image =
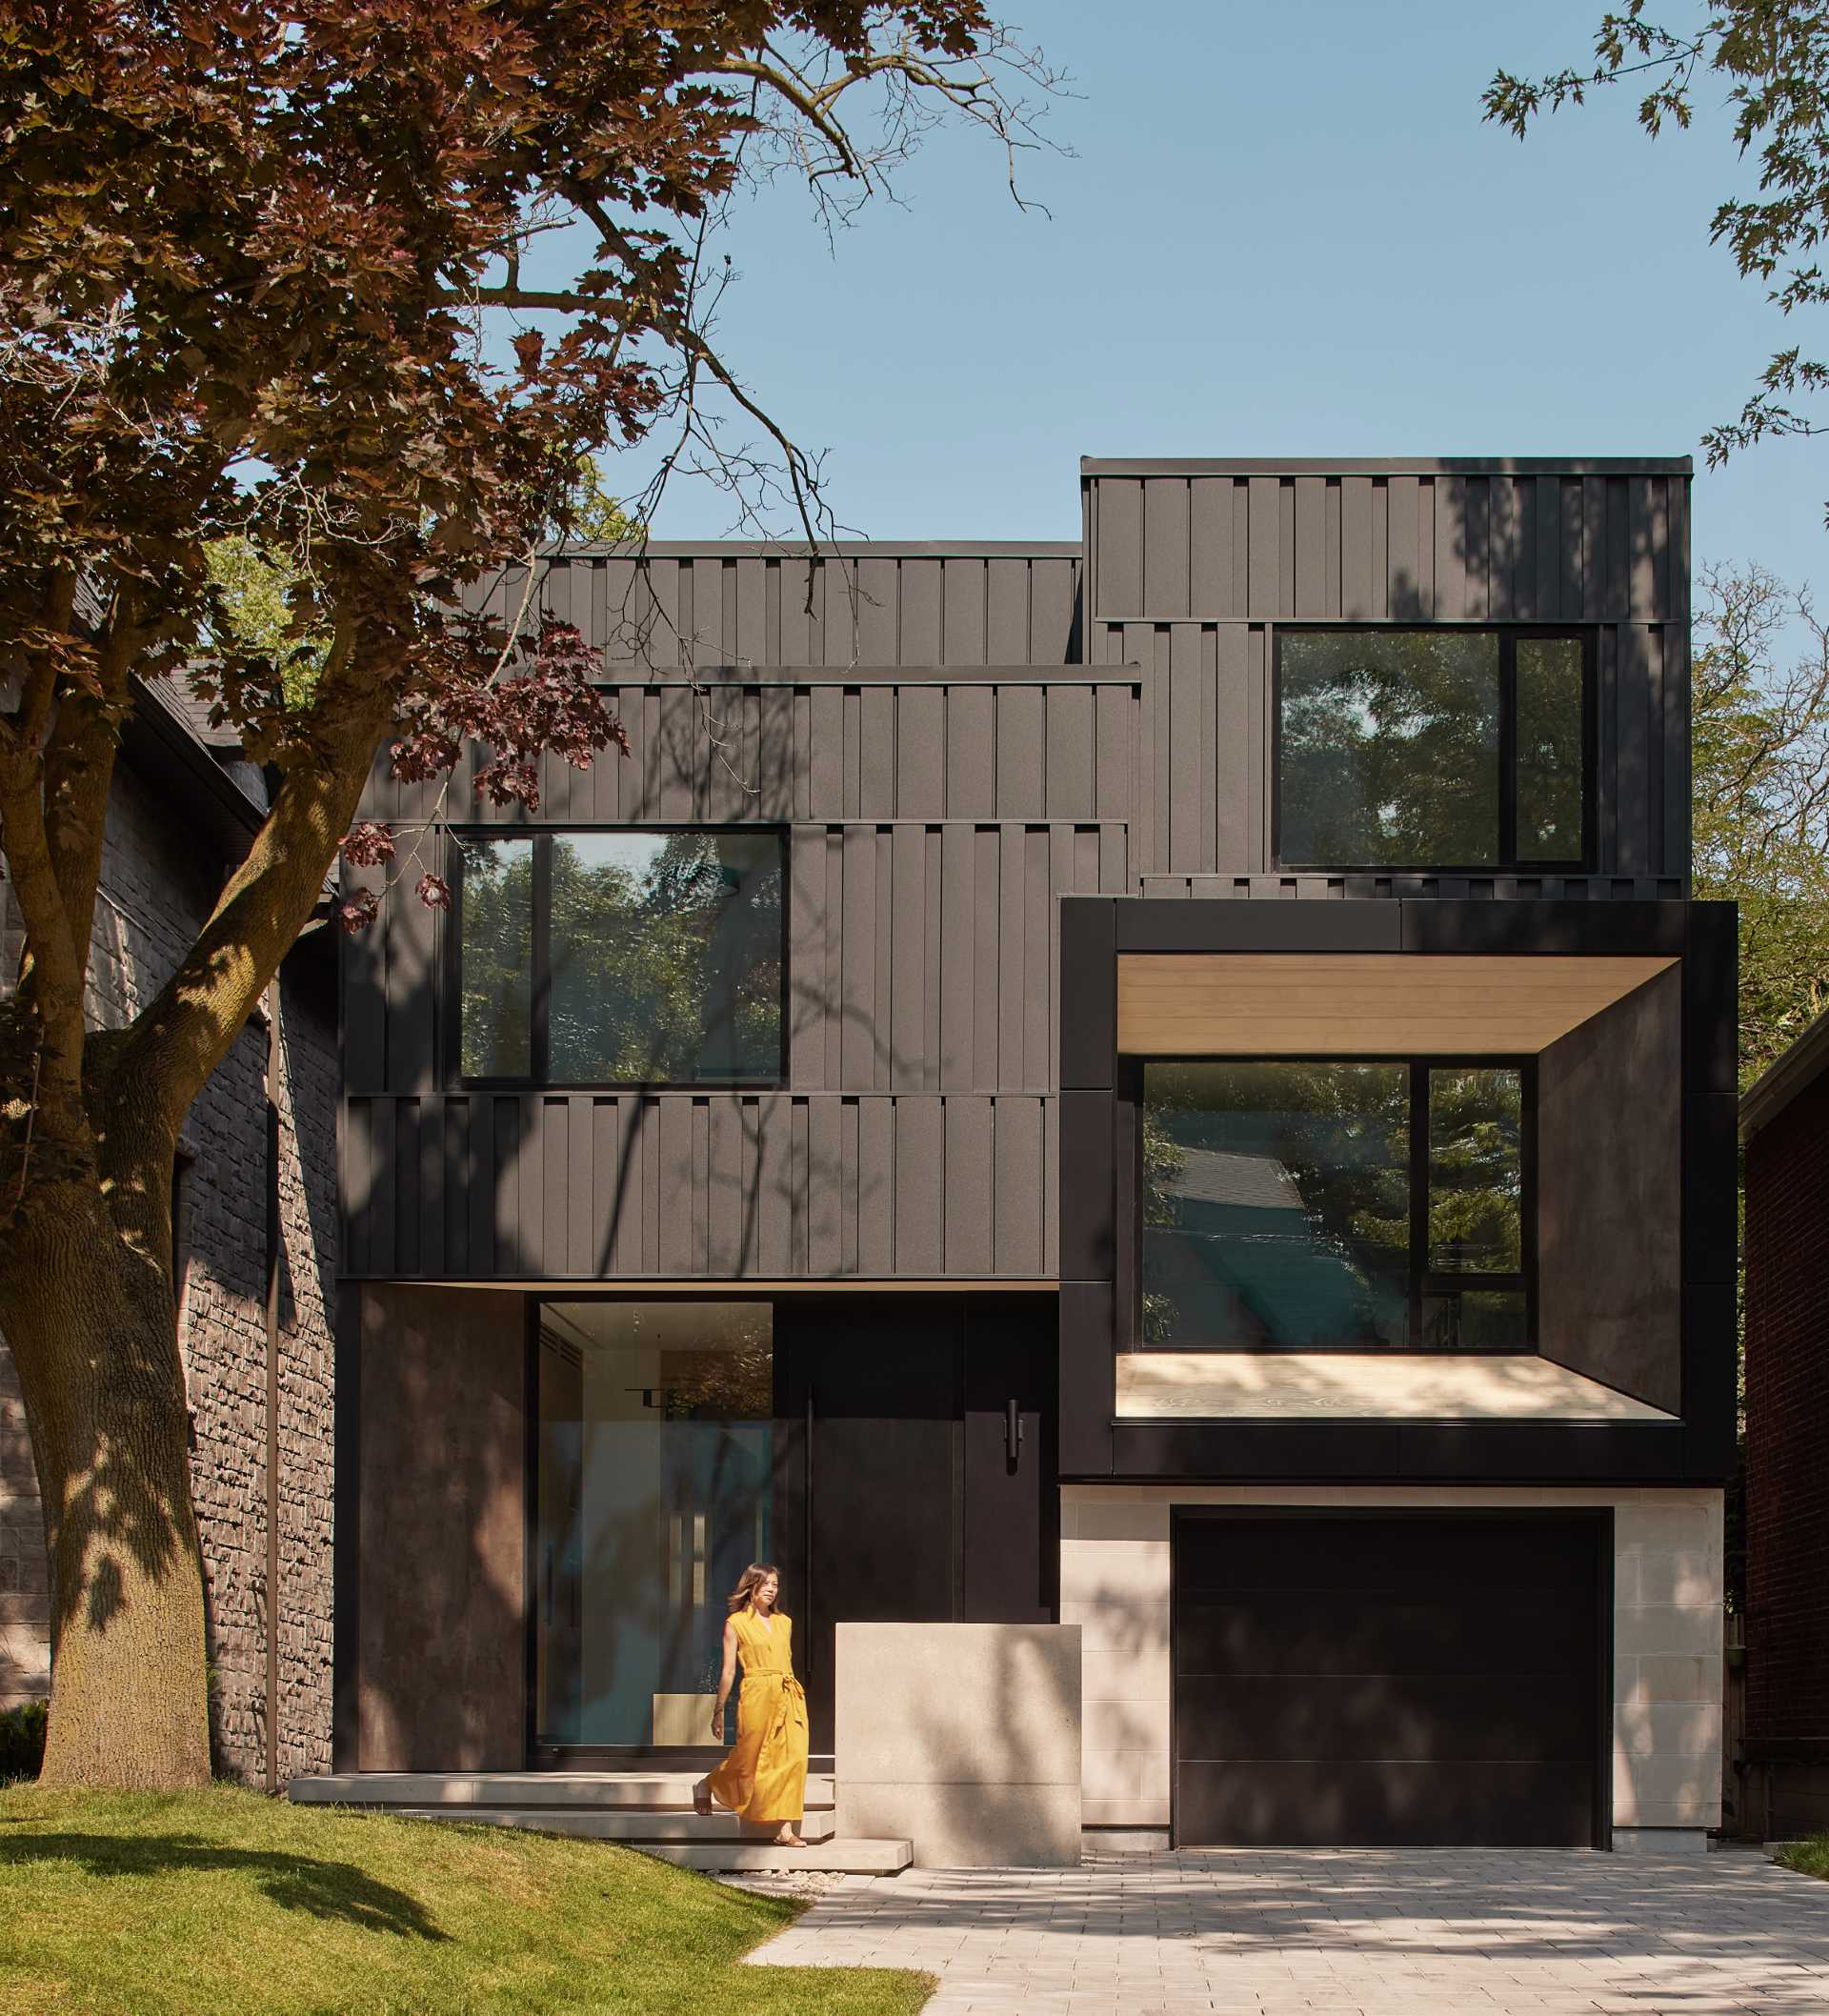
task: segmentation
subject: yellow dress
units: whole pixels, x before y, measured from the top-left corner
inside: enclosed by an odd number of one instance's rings
[[[711,1796],[749,1824],[778,1824],[802,1819],[809,1747],[809,1726],[804,1692],[792,1668],[792,1619],[777,1611],[766,1622],[748,1608],[734,1614],[742,1673],[738,1701],[738,1728],[734,1744],[708,1781]]]

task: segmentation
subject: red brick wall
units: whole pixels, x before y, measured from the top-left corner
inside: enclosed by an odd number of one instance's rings
[[[1784,1738],[1829,1738],[1829,1077],[1819,1079],[1749,1140],[1745,1167],[1746,1341],[1747,1738],[1755,1742]]]

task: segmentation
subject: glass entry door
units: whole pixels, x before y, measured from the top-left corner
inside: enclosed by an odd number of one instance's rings
[[[748,1562],[772,1558],[775,1458],[774,1311],[767,1301],[572,1300],[542,1303],[537,1348],[538,1420],[534,1562],[534,1749],[705,1746],[707,1696],[715,1688],[727,1594]]]

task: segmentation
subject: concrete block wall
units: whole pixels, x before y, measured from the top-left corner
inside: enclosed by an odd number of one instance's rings
[[[1082,1657],[1078,1632],[1070,1625],[839,1623],[835,1634],[835,1734],[840,1825],[849,1836],[909,1840],[919,1866],[1078,1866],[1081,1857]]]
[[[1172,1754],[1170,1617],[1172,1509],[1177,1504],[1559,1509],[1603,1505],[1614,1509],[1613,1821],[1616,1828],[1702,1829],[1720,1824],[1723,1542],[1719,1489],[1389,1487],[1066,1486],[1062,1494],[1061,1622],[1081,1626],[1084,1665],[1084,1814],[1087,1826],[1162,1828],[1170,1824]]]
[[[266,1029],[251,1023],[196,1102],[185,1125],[176,1232],[183,1259],[179,1330],[196,1431],[192,1476],[206,1566],[217,1765],[258,1782],[265,1773],[267,1743],[267,1467],[265,1283],[268,1179]],[[328,1316],[335,1260],[336,1042],[333,1022],[291,986],[281,1005],[280,1197],[286,1263],[281,1304],[279,1703],[280,1773],[327,1768],[330,1751],[332,1348]],[[116,770],[90,949],[89,1012],[94,1027],[121,1027],[152,998],[212,906],[225,865],[198,848],[179,794],[167,797],[124,765]],[[47,1694],[50,1616],[42,1522],[16,1374],[0,1341],[0,1705]],[[5,884],[7,978],[15,968],[19,923]]]

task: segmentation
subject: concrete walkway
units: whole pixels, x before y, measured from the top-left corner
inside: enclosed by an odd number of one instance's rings
[[[1829,1884],[1779,1869],[1755,1852],[1723,1852],[1687,1861],[1560,1852],[1276,1851],[1139,1855],[1088,1862],[1076,1872],[912,1870],[895,1879],[850,1878],[824,1896],[798,1924],[752,1956],[757,1965],[914,1966],[939,1975],[941,1986],[924,2016],[1829,2016]]]

